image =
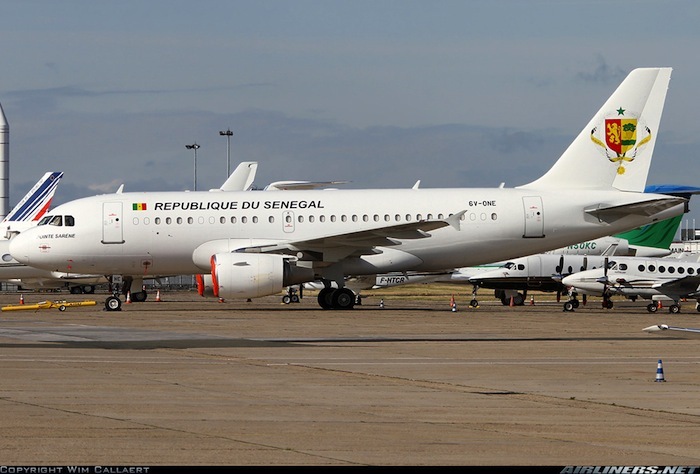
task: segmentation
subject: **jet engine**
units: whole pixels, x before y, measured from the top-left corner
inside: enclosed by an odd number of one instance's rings
[[[220,253],[211,256],[211,270],[212,286],[214,295],[221,298],[252,298],[276,294],[282,291],[285,287],[314,280],[314,271],[310,268],[299,267],[286,256],[271,254],[247,253]]]
[[[197,289],[199,295],[205,297],[215,297],[214,292],[212,278],[211,274],[197,274],[195,277]]]

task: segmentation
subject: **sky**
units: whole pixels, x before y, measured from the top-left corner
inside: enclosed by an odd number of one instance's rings
[[[693,112],[699,108],[700,3],[695,0],[429,0],[148,0],[97,1],[93,0],[20,0],[4,2],[0,19],[0,72],[0,100],[10,127],[10,209],[46,171],[64,171],[53,205],[77,198],[116,191],[122,183],[125,191],[168,191],[195,188],[195,153],[184,146],[196,143],[196,188],[201,190],[219,187],[240,161],[258,161],[256,188],[278,180],[348,181],[345,188],[406,188],[421,180],[421,187],[510,187],[528,183],[546,172],[630,71],[638,67],[673,67],[672,75],[648,183],[700,186],[700,126]],[[683,225],[700,225],[700,196],[694,197]],[[226,137],[218,133],[231,129],[229,160]]]

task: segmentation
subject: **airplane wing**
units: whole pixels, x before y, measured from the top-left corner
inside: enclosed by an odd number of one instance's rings
[[[655,325],[644,328],[643,331],[651,334],[684,338],[700,338],[700,329],[696,328],[687,328],[671,326],[664,324],[658,324],[660,325]]]
[[[671,295],[689,296],[698,292],[698,288],[700,285],[700,275],[696,275],[692,276],[686,276],[675,280],[653,285],[652,288],[664,293]]]
[[[377,253],[373,247],[398,245],[400,239],[417,239],[430,237],[429,231],[445,227],[449,225],[459,230],[459,221],[466,209],[443,220],[425,220],[355,232],[330,235],[313,239],[286,242],[268,245],[252,246],[238,249],[239,252],[259,253],[285,253],[310,252],[322,256],[323,260],[329,262],[338,261],[353,254],[357,255]]]
[[[586,209],[585,212],[594,216],[600,220],[606,222],[613,222],[630,214],[638,215],[651,216],[680,204],[687,204],[689,200],[681,197],[675,199],[655,200],[615,206],[608,206],[601,204],[598,207]]]
[[[268,184],[264,189],[265,191],[286,190],[306,190],[317,189],[340,184],[347,184],[349,181],[326,181],[322,182],[302,181],[279,181]]]

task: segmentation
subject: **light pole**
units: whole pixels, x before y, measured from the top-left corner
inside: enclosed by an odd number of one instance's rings
[[[195,142],[194,144],[190,145],[185,145],[185,148],[194,150],[194,178],[193,191],[197,191],[197,149],[201,147]]]
[[[234,134],[229,130],[231,129],[227,129],[227,131],[219,131],[219,135],[222,136],[226,136],[227,138],[227,175],[225,176],[229,177],[230,175],[230,137]]]

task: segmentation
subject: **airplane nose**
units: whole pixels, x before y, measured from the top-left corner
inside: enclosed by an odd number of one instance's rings
[[[571,275],[570,275],[561,279],[561,283],[566,286],[573,286],[577,279],[575,278]]]
[[[16,260],[21,263],[26,265],[29,264],[29,240],[20,235],[17,235],[10,240],[9,245],[9,251],[11,256]]]

